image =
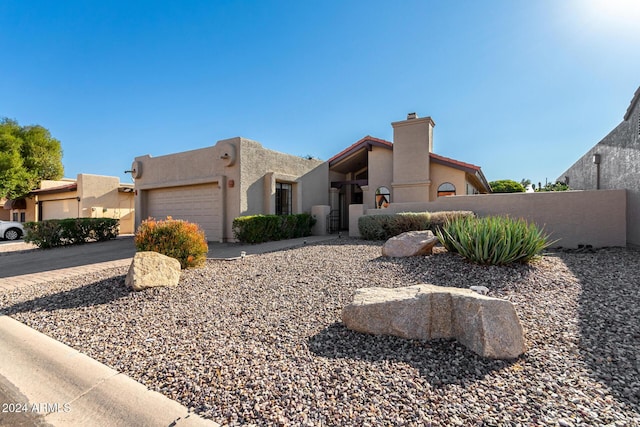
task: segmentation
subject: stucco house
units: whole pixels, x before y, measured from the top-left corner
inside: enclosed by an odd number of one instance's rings
[[[20,222],[84,217],[91,218],[118,218],[120,222],[120,233],[129,234],[134,232],[134,189],[132,184],[122,184],[117,177],[86,174],[78,174],[76,179],[46,180],[41,181],[39,189],[31,191],[27,197],[13,202],[11,216]]]
[[[260,143],[245,138],[237,137],[216,142],[215,146],[157,157],[148,155],[136,157],[130,171],[135,180],[136,228],[142,220],[150,217],[160,219],[170,216],[199,224],[209,241],[233,241],[232,222],[238,216],[261,214],[290,214],[310,212],[312,206],[326,204],[328,191],[327,166],[323,161],[295,156],[266,149]]]
[[[414,113],[410,113],[404,121],[393,122],[393,143],[382,139],[366,136],[349,147],[328,160],[331,191],[330,201],[332,229],[347,228],[349,223],[348,206],[354,204],[362,204],[364,210],[375,208],[385,208],[391,203],[410,203],[431,202],[440,197],[458,195],[485,194],[492,191],[480,167],[438,155],[433,152],[433,129],[435,124],[431,117],[420,118]]]
[[[233,219],[239,216],[262,214],[312,213],[319,222],[313,232],[319,234],[349,227],[349,205],[359,205],[382,208],[393,202],[423,202],[450,195],[488,193],[490,188],[479,166],[447,158],[433,153],[433,120],[429,117],[420,119],[412,112],[405,121],[392,123],[394,130],[394,143],[367,136],[326,161],[295,156],[266,149],[258,142],[239,137],[218,141],[215,146],[157,157],[147,155],[136,157],[130,171],[135,180],[136,228],[142,220],[151,217],[158,219],[169,216],[197,223],[202,227],[209,241],[230,241],[234,239],[232,228]]]
[[[627,244],[634,245],[640,245],[640,86],[636,91],[623,117],[623,121],[593,147],[589,150],[557,179],[566,183],[571,189],[580,190],[626,189],[627,199]]]

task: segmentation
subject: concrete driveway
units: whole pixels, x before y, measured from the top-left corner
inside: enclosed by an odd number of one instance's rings
[[[30,274],[43,273],[57,270],[121,260],[131,259],[136,254],[132,236],[121,236],[116,239],[104,242],[89,243],[82,245],[72,246],[43,250],[4,252],[0,256],[0,278],[6,278]]]

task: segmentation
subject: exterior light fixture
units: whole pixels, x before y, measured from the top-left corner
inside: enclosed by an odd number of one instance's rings
[[[600,168],[601,158],[600,154],[596,153],[594,154],[593,155],[593,162],[596,166],[596,190],[600,190]]]

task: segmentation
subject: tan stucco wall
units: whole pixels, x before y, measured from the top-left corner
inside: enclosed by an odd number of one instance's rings
[[[432,133],[434,124],[430,117],[408,120],[392,123],[394,131],[392,197],[398,202],[412,201],[425,202],[429,200],[431,183],[430,172],[430,161],[429,154],[433,148],[433,140]]]
[[[466,175],[463,171],[439,164],[435,163],[431,163],[431,183],[429,200],[434,201],[438,198],[437,194],[439,185],[449,182],[454,185],[456,189],[456,195],[466,195]]]
[[[117,177],[88,174],[79,174],[76,180],[53,181],[47,180],[41,182],[41,189],[49,189],[77,182],[77,191],[71,191],[48,194],[40,194],[27,198],[26,221],[34,221],[43,219],[37,217],[38,207],[36,202],[43,202],[45,218],[49,219],[54,218],[58,219],[84,217],[103,218],[120,218],[120,233],[126,234],[134,232],[133,221],[134,199],[133,193],[119,192],[120,183]]]
[[[459,210],[471,210],[480,216],[497,215],[508,215],[515,218],[524,218],[542,227],[551,234],[552,239],[561,239],[554,246],[574,248],[581,244],[599,247],[626,245],[626,190],[602,190],[598,191],[582,191],[496,194],[444,197],[430,203],[416,203],[392,204],[386,212],[413,212]],[[374,210],[366,210],[367,214],[381,213]]]
[[[64,178],[61,180],[42,180],[40,183],[40,189],[46,189],[58,187],[71,184],[77,181],[74,179],[68,178]]]
[[[222,191],[221,197],[224,213],[224,227],[223,236],[215,236],[211,240],[233,240],[232,227],[233,219],[239,216],[270,213],[275,212],[275,181],[291,182],[294,186],[294,213],[311,212],[311,205],[328,205],[328,165],[322,161],[289,155],[264,148],[260,143],[239,137],[229,139],[218,141],[215,146],[158,157],[147,155],[135,158],[133,167],[140,169],[140,177],[135,180],[135,187],[138,193],[136,197],[136,226],[148,216],[145,207],[145,191],[156,189],[211,183],[217,183]]]
[[[363,205],[367,208],[375,208],[375,195],[378,188],[383,186],[387,188],[391,191],[391,201],[394,201],[392,188],[393,176],[393,151],[389,149],[381,147],[373,146],[371,151],[368,154],[368,186],[363,191]]]
[[[240,177],[238,148],[236,139],[217,142],[215,146],[155,157],[148,155],[136,157],[131,168],[138,170],[138,176],[135,180],[135,227],[137,228],[141,222],[149,216],[145,201],[147,191],[157,189],[215,183],[217,189],[223,193],[223,204],[220,208],[225,226],[223,233],[226,237],[231,235],[231,226],[228,218],[232,218],[240,204]],[[218,240],[222,236],[211,236],[210,240]]]
[[[260,143],[248,139],[238,138],[240,142],[241,186],[241,204],[237,216],[271,213],[275,213],[275,181],[286,182],[294,184],[294,200],[293,213],[311,212],[311,205],[328,205],[328,165],[323,161],[315,159],[309,159],[287,154],[264,148]]]

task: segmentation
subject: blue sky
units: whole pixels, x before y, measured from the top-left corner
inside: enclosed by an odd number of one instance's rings
[[[22,125],[41,124],[63,143],[65,176],[87,173],[119,176],[124,183],[132,180],[124,173],[136,156],[147,154],[154,156],[214,145],[218,140],[239,136],[257,140],[270,149],[301,156],[310,155],[326,160],[366,135],[392,140],[391,122],[405,119],[409,111],[434,118],[434,152],[481,166],[488,180],[529,178],[535,182],[555,179],[620,122],[640,82],[640,0],[376,1],[306,1],[42,1],[0,0],[0,116],[15,119]]]

